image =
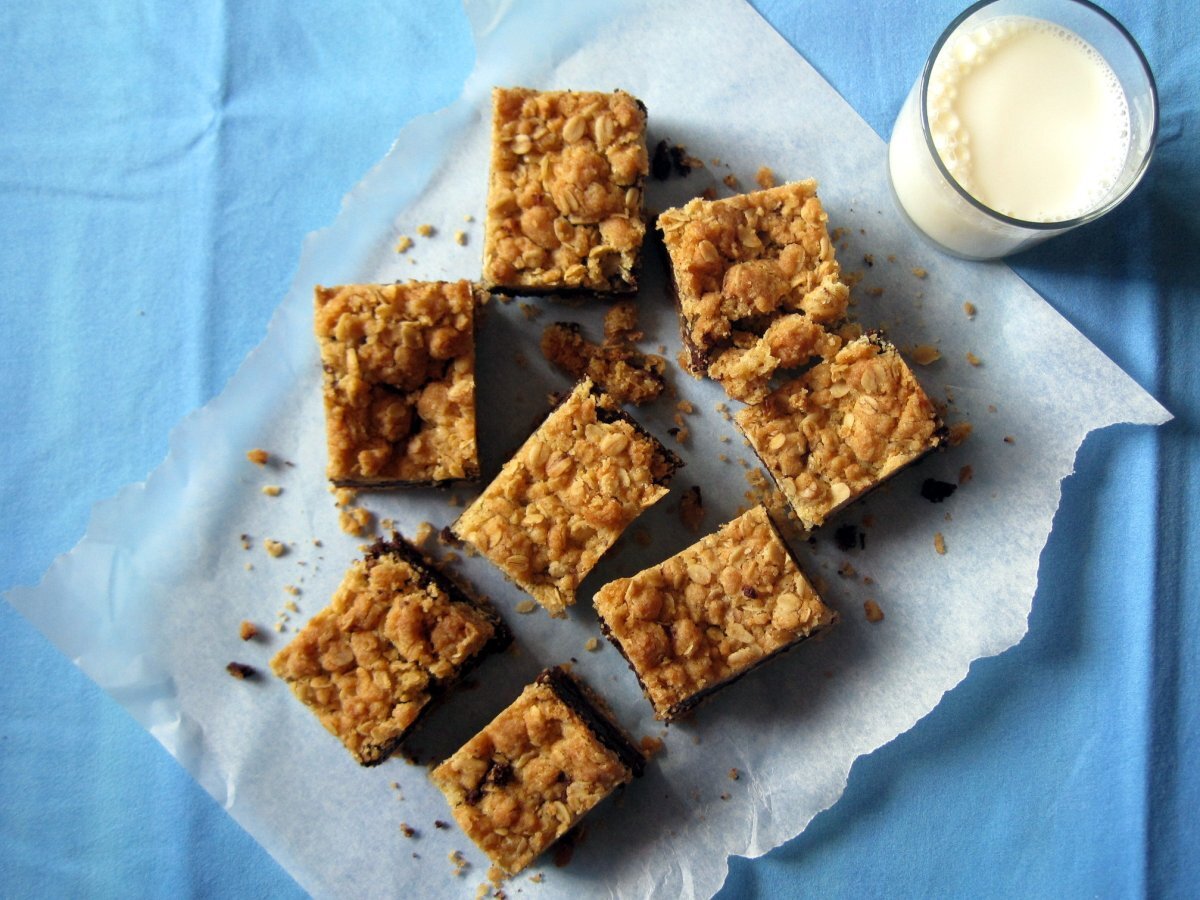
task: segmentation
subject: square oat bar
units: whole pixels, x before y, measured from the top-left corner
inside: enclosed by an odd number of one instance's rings
[[[475,290],[469,281],[316,287],[314,328],[324,369],[323,389],[328,449],[328,478],[338,487],[381,488],[436,484],[477,479],[479,472],[475,425],[474,326]]]
[[[509,875],[516,875],[615,789],[642,774],[645,759],[603,710],[603,705],[588,689],[562,668],[547,669],[484,729],[431,773],[431,779],[444,792],[457,822],[469,838]]]
[[[522,88],[496,88],[493,92],[493,134],[484,240],[483,281],[488,288],[502,293],[596,292],[610,294],[635,293],[645,226],[643,215],[643,184],[649,168],[645,139],[646,111],[640,101],[625,92],[538,91]]]
[[[672,720],[692,709],[698,702],[780,653],[833,624],[837,618],[810,585],[761,504],[657,566],[603,586],[593,599],[605,634],[628,661],[660,720]]]
[[[817,527],[835,512],[872,489],[893,474],[946,442],[947,434],[936,409],[894,346],[877,334],[868,334],[846,345],[832,360],[816,365],[804,375],[777,388],[759,406],[747,407],[736,414],[736,421],[806,529]]]
[[[775,370],[801,367],[814,357],[829,358],[843,343],[835,329],[844,321],[849,297],[827,228],[827,216],[816,193],[816,181],[807,180],[713,201],[696,198],[682,207],[664,211],[656,221],[667,249],[684,348],[680,361],[696,376],[708,375],[719,381],[731,397],[753,403],[763,399]]]
[[[376,765],[388,757],[403,741],[432,702],[486,656],[505,647],[512,636],[492,606],[469,595],[425,561],[411,545],[394,535],[392,541],[376,541],[363,560],[353,563],[327,607],[319,612],[271,662],[271,668],[362,765]]]
[[[644,510],[666,495],[668,481],[682,462],[585,378],[544,420],[489,485],[451,527],[452,532],[475,547],[554,616],[563,618],[567,606],[574,604],[576,588],[632,521]]]

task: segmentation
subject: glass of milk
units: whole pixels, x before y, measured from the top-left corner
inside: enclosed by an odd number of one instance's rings
[[[1005,256],[1099,217],[1122,201],[1141,180],[1153,152],[1158,120],[1157,92],[1147,61],[1129,33],[1108,14],[1087,0],[983,0],[963,12],[941,35],[898,116],[889,145],[889,174],[896,201],[912,224],[945,251],[964,258],[989,259]]]

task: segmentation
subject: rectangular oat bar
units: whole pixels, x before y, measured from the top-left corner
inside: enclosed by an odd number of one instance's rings
[[[667,483],[682,462],[585,378],[544,420],[488,486],[451,527],[452,532],[475,547],[554,616],[563,618],[567,606],[574,604],[576,588],[634,519],[668,493]]]
[[[645,759],[605,711],[601,701],[563,668],[547,669],[486,727],[431,773],[432,780],[445,795],[463,832],[503,871],[515,876],[615,789],[642,774]]]
[[[328,477],[336,486],[382,488],[475,480],[480,472],[476,445],[474,311],[477,296],[470,281],[316,287],[314,328],[324,369],[323,389],[328,451]]]
[[[821,525],[829,516],[945,442],[948,435],[933,404],[894,346],[877,334],[868,334],[846,345],[834,357],[775,390],[761,404],[740,410],[734,418],[806,529]]]
[[[643,184],[649,168],[645,139],[646,113],[640,101],[625,92],[536,91],[524,88],[496,88],[493,92],[493,131],[483,255],[483,283],[496,292],[525,294],[574,292],[635,293],[645,226],[643,215]]]
[[[759,505],[672,557],[629,578],[618,579],[602,587],[593,600],[605,634],[628,661],[660,720],[674,720],[713,693],[775,656],[833,624],[838,618],[811,587],[763,506]]]
[[[271,661],[272,669],[363,766],[379,764],[398,748],[432,702],[489,654],[504,648],[512,636],[495,610],[483,600],[472,597],[434,567],[397,534],[391,541],[378,540],[347,572],[332,599]]]
[[[680,360],[696,376],[708,375],[719,381],[731,397],[751,403],[761,400],[775,371],[801,367],[814,357],[829,358],[843,343],[835,329],[844,321],[849,297],[827,228],[827,216],[817,196],[815,180],[807,180],[717,200],[694,199],[682,207],[666,210],[656,220],[668,254],[684,349]]]

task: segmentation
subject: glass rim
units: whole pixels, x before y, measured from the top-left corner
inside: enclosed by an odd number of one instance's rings
[[[1112,209],[1125,199],[1140,183],[1156,148],[1159,119],[1159,101],[1156,83],[1148,62],[1138,43],[1120,21],[1105,10],[1089,0],[1061,0],[1061,2],[1085,8],[1100,17],[1113,27],[1133,51],[1149,86],[1151,121],[1147,148],[1136,171],[1125,188],[1102,204],[1077,217],[1050,222],[1026,220],[1006,215],[983,203],[966,190],[948,169],[934,143],[931,133],[928,110],[928,89],[934,65],[944,45],[964,22],[981,10],[1003,0],[978,0],[957,16],[943,31],[932,48],[921,73],[919,100],[919,112],[923,135],[929,152],[940,174],[962,199],[982,213],[1003,224],[1036,231],[1057,231],[1070,229],[1094,220]]]

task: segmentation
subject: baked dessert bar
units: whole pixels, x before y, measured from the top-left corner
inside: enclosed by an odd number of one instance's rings
[[[593,600],[605,634],[628,661],[660,720],[674,720],[713,693],[780,653],[835,623],[837,616],[814,592],[763,506],[759,505],[672,557],[629,578],[618,579],[602,587]]]
[[[474,329],[475,290],[469,281],[452,282],[414,282],[380,285],[351,285],[315,288],[315,330],[324,370],[323,391],[328,447],[328,477],[336,486],[378,488],[475,480],[479,473],[475,426]]]
[[[473,545],[555,617],[564,617],[566,607],[575,603],[576,588],[631,522],[644,510],[666,495],[668,482],[682,461],[617,407],[613,401],[585,378],[544,420],[488,486],[451,527],[454,534]]]
[[[645,226],[643,215],[643,184],[649,168],[645,139],[646,111],[640,101],[625,92],[536,91],[524,88],[496,88],[493,92],[493,132],[484,240],[483,283],[496,292],[525,294],[574,292],[635,293]]]
[[[815,357],[829,358],[843,343],[835,329],[844,321],[849,297],[827,228],[827,216],[817,196],[814,179],[716,200],[694,199],[682,207],[666,210],[656,220],[669,257],[672,284],[681,324],[683,350],[681,361],[694,376],[708,375],[718,380],[731,397],[753,403],[763,399],[775,370],[801,367]]]
[[[509,875],[517,874],[610,793],[643,773],[644,757],[603,710],[603,706],[587,688],[562,668],[547,669],[486,727],[432,772],[430,777],[446,796],[455,818],[467,836]]]
[[[738,411],[736,421],[805,528],[809,530],[898,471],[946,442],[948,436],[936,409],[894,346],[877,334],[865,335],[847,345],[832,358],[773,391],[762,404]]]
[[[510,632],[494,609],[484,601],[472,597],[427,562],[416,549],[395,534],[391,541],[378,541],[348,571],[332,599],[271,662],[271,668],[363,766],[379,764],[398,748],[433,701],[489,654],[504,648],[511,640]]]
[[[588,377],[619,404],[641,405],[657,399],[666,387],[666,360],[659,355],[643,353],[630,342],[615,340],[598,345],[586,339],[577,323],[557,322],[546,326],[541,337],[541,350],[546,359],[573,378]]]

